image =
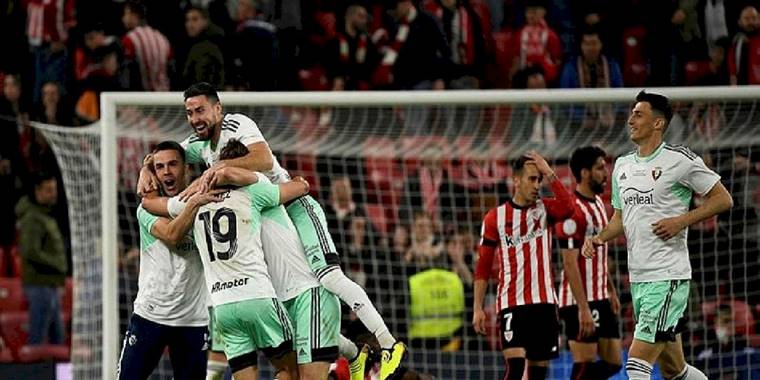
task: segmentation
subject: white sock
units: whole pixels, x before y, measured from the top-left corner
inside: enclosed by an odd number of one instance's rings
[[[207,371],[206,380],[221,380],[224,375],[227,368],[227,362],[212,361],[208,361],[207,366]]]
[[[687,364],[681,373],[680,373],[673,378],[673,380],[707,380],[706,375],[698,369],[688,364]]]
[[[645,361],[640,359],[636,358],[629,357],[626,366],[626,372],[630,380],[650,380],[652,371],[652,365]]]
[[[390,333],[382,318],[368,297],[365,291],[357,284],[351,280],[339,269],[334,269],[323,275],[319,282],[329,291],[336,295],[352,309],[368,330],[374,334],[377,338],[381,348],[390,349],[397,340]]]
[[[356,345],[350,340],[341,334],[338,344],[339,351],[340,355],[346,358],[350,361],[354,359],[358,356],[358,349]]]

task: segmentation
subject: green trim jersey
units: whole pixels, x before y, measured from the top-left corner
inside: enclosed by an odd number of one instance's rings
[[[200,140],[194,134],[181,142],[182,147],[186,150],[186,161],[191,164],[200,163],[204,163],[209,167],[219,161],[219,155],[221,151],[230,139],[236,139],[248,146],[255,143],[266,142],[261,132],[254,121],[243,114],[232,113],[224,115],[222,122],[220,137],[216,147],[211,147],[211,140]],[[287,182],[290,180],[289,174],[279,163],[274,155],[272,155],[273,165],[272,169],[262,173],[269,178],[271,182],[277,184]]]
[[[258,183],[231,190],[224,194],[224,201],[207,204],[201,207],[197,214],[194,225],[194,234],[203,264],[208,290],[214,307],[224,304],[252,299],[275,298],[276,294],[270,278],[264,256],[261,237],[262,209],[279,205],[279,186],[273,184],[264,176],[258,173]]]
[[[620,157],[616,160],[612,176],[612,206],[617,210],[622,210],[622,221],[627,242],[628,256],[628,264],[631,282],[642,282],[691,279],[691,272],[687,244],[687,228],[666,241],[656,236],[652,230],[652,224],[666,218],[679,216],[688,212],[693,193],[706,195],[720,179],[720,176],[706,166],[703,160],[686,147],[663,143],[648,157],[639,157],[635,151]]]
[[[186,235],[176,246],[171,247],[152,235],[150,231],[159,218],[139,206],[137,210],[137,216],[140,232],[140,264],[138,282],[138,293],[134,302],[134,313],[150,321],[167,326],[186,326],[199,327],[208,325],[208,313],[207,309],[208,295],[202,276],[203,268],[197,249],[191,235]]]

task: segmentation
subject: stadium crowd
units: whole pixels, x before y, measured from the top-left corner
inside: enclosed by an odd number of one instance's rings
[[[0,277],[19,277],[31,258],[21,255],[15,205],[23,194],[34,190],[41,173],[52,173],[62,183],[54,154],[42,135],[29,126],[29,121],[68,126],[86,125],[99,119],[98,97],[102,91],[177,91],[201,80],[230,91],[314,91],[527,88],[576,88],[760,84],[760,19],[757,1],[688,0],[684,1],[626,0],[622,2],[549,0],[303,1],[208,0],[147,2],[82,0],[1,2],[0,22],[6,59],[0,60],[0,184],[12,194],[0,207]],[[433,154],[417,163],[391,159],[393,177],[378,181],[374,173],[383,163],[321,156],[305,167],[295,156],[299,168],[310,167],[313,187],[325,209],[346,274],[366,289],[394,331],[413,345],[452,351],[497,348],[498,341],[479,339],[466,322],[471,314],[473,272],[479,227],[484,211],[507,200],[507,162],[455,162]],[[692,228],[691,249],[710,253],[693,259],[696,284],[708,287],[695,293],[687,352],[706,362],[714,359],[712,352],[760,345],[755,333],[760,315],[757,269],[758,178],[757,150],[717,151],[704,155],[707,165],[720,171],[736,205],[732,211]],[[436,267],[455,273],[463,285],[462,324],[443,337],[414,336],[409,316],[412,311],[411,277]],[[622,302],[630,303],[624,264],[625,244],[615,244],[609,251]],[[59,190],[60,201],[49,206],[67,247],[69,243],[65,195]],[[125,225],[123,270],[135,269],[135,226]],[[354,338],[367,333],[349,310],[345,310],[343,327]],[[623,308],[624,338],[631,339],[631,307]],[[69,272],[72,265],[56,264]],[[122,189],[130,200],[132,189]],[[574,181],[566,169],[565,181]]]

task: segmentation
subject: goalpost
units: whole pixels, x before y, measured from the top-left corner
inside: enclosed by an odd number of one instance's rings
[[[347,175],[353,188],[353,196],[365,209],[365,222],[379,245],[367,248],[367,256],[341,255],[351,267],[348,271],[372,288],[377,276],[387,276],[387,283],[398,284],[404,274],[383,272],[366,268],[393,268],[401,258],[381,255],[393,251],[392,242],[400,228],[414,229],[412,213],[404,209],[405,181],[425,159],[446,167],[453,190],[451,206],[441,206],[430,219],[442,244],[449,244],[449,235],[466,230],[471,238],[479,216],[502,195],[509,171],[506,161],[534,148],[552,160],[568,186],[573,182],[566,165],[571,151],[580,145],[600,144],[612,158],[631,149],[624,123],[638,89],[626,89],[410,92],[219,93],[226,112],[243,112],[255,120],[285,168],[310,179],[324,206],[329,199],[329,182]],[[121,92],[101,94],[101,123],[80,130],[40,126],[59,158],[70,208],[73,242],[75,284],[92,285],[99,279],[100,294],[75,290],[73,343],[72,352],[76,378],[111,378],[115,374],[124,323],[135,294],[119,290],[135,278],[129,267],[129,245],[135,245],[134,216],[128,213],[136,206],[129,178],[151,145],[163,139],[181,140],[192,132],[185,121],[182,93],[145,93]],[[760,135],[754,131],[760,120],[760,86],[733,87],[647,88],[670,97],[676,106],[676,116],[665,137],[669,142],[686,144],[700,154],[709,155],[712,165],[724,170],[738,149],[751,160],[760,148]],[[708,302],[728,297],[750,304],[760,292],[749,287],[759,274],[744,271],[744,278],[733,278],[738,262],[721,260],[741,248],[747,261],[755,231],[743,230],[743,240],[722,245],[720,220],[713,229],[699,230],[700,256],[692,249],[692,256],[711,259],[696,262],[703,310]],[[478,352],[466,347],[459,350],[466,363],[484,368],[464,369],[427,350],[417,350],[413,367],[445,376],[488,378],[487,372],[499,373],[501,363],[476,358]],[[395,309],[395,299],[379,293],[379,307],[392,329],[404,325],[403,310]],[[99,205],[100,215],[87,214],[85,208]],[[469,326],[470,313],[462,316],[465,328]],[[616,279],[620,288],[625,277],[618,272]],[[696,322],[706,325],[713,320],[704,317]],[[624,260],[624,247],[617,245],[616,249]],[[76,186],[89,180],[87,188]]]

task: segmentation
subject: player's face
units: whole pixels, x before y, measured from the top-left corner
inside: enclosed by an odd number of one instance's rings
[[[164,194],[171,197],[177,195],[186,187],[185,176],[185,167],[184,160],[176,150],[163,150],[155,153],[153,157],[155,173],[159,180]]]
[[[606,185],[607,180],[608,176],[608,172],[606,162],[603,157],[599,157],[595,163],[592,167],[590,173],[590,181],[589,185],[591,190],[596,194],[602,194]]]
[[[210,102],[208,98],[203,95],[188,98],[185,102],[186,113],[188,122],[193,129],[197,137],[202,140],[207,140],[211,138],[216,128],[218,128],[222,118],[221,107],[221,102]]]
[[[656,129],[655,124],[658,123],[658,119],[652,110],[651,105],[647,102],[637,102],[628,120],[629,132],[629,136],[632,141],[636,143],[639,143],[651,137]]]
[[[532,164],[526,164],[523,169],[521,175],[516,177],[515,188],[516,195],[519,194],[528,204],[532,204],[537,201],[541,184],[542,178],[536,166]]]

